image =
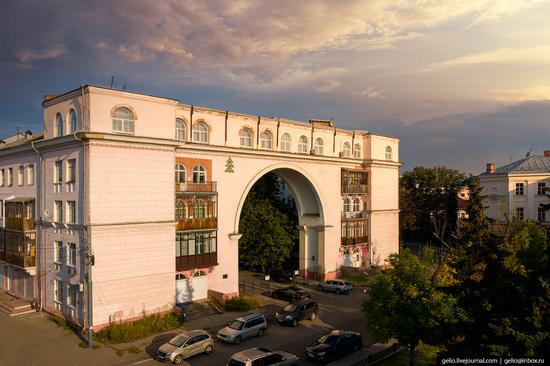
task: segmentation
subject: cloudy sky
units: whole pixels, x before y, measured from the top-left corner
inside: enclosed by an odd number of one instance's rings
[[[88,83],[107,86],[114,75],[116,88],[127,84],[128,90],[176,98],[186,103],[267,116],[277,116],[302,120],[313,118],[333,118],[338,127],[364,129],[401,138],[401,159],[406,170],[418,165],[442,165],[478,174],[486,162],[494,161],[498,166],[520,158],[530,150],[537,154],[550,147],[550,1],[526,0],[378,0],[306,1],[193,0],[169,1],[121,0],[117,1],[23,0],[3,3],[0,27],[0,137],[10,136],[17,130],[40,130],[42,123],[41,101],[43,94],[67,91]]]

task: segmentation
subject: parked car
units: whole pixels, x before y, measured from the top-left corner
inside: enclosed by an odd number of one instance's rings
[[[275,269],[270,272],[270,279],[273,281],[281,283],[291,283],[293,279],[293,274],[291,271],[280,269]]]
[[[311,298],[310,294],[299,288],[294,286],[291,286],[283,288],[272,290],[271,295],[274,298],[284,300],[290,302],[307,298]]]
[[[353,352],[357,351],[363,347],[362,338],[360,334],[352,331],[335,330],[324,335],[315,343],[307,347],[306,350],[307,357],[315,361],[325,362],[341,358]]]
[[[294,303],[289,304],[284,307],[276,313],[276,318],[279,323],[290,325],[294,327],[298,325],[301,320],[308,319],[312,320],[316,319],[318,312],[318,303],[310,299],[304,299],[298,301]]]
[[[274,351],[264,348],[253,348],[246,350],[234,354],[228,362],[226,366],[255,366],[259,365],[264,366],[296,366],[299,358],[295,355],[284,351]]]
[[[180,364],[185,359],[197,354],[203,353],[208,354],[212,353],[213,349],[214,341],[210,334],[203,330],[194,330],[190,331],[187,331],[174,337],[168,342],[159,347],[157,355],[157,359],[163,361],[170,361],[176,364]]]
[[[219,340],[229,343],[239,344],[243,339],[255,336],[263,336],[268,327],[266,319],[263,314],[256,313],[253,313],[237,318],[229,323],[228,326],[218,331],[217,336]]]
[[[350,282],[345,281],[341,280],[329,280],[319,284],[317,287],[317,290],[322,291],[329,291],[334,292],[338,294],[343,293],[345,294],[353,289],[353,284]]]

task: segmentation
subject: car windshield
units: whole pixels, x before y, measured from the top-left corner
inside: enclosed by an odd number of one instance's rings
[[[181,347],[188,339],[189,338],[183,335],[177,335],[168,342],[170,344],[177,347]]]
[[[244,324],[242,321],[234,320],[229,324],[229,328],[237,330],[241,330]]]
[[[290,304],[286,305],[283,309],[283,311],[289,312],[293,312],[296,308],[297,306],[294,304]]]
[[[338,339],[338,336],[332,335],[329,334],[322,337],[317,341],[320,343],[321,343],[329,345],[335,345]]]
[[[235,359],[230,359],[228,363],[228,366],[245,366],[245,363],[241,361],[233,360]]]

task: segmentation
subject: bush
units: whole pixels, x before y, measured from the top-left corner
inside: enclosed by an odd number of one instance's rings
[[[246,296],[238,296],[225,302],[224,307],[226,311],[247,311],[258,308],[260,305],[259,301],[254,298]]]
[[[154,334],[168,330],[177,328],[183,323],[183,319],[172,313],[165,315],[156,314],[145,316],[138,320],[125,323],[114,323],[95,334],[95,338],[101,342],[106,343],[114,343],[112,344],[131,342],[148,336]]]

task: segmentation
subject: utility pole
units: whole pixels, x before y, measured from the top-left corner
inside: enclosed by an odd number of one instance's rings
[[[87,294],[87,306],[88,320],[87,324],[88,328],[87,336],[88,346],[91,347],[93,346],[93,297],[92,268],[95,263],[95,257],[92,252],[88,238],[87,228],[85,228],[85,250],[84,254],[85,256],[84,260],[86,265],[86,273],[85,277]]]

